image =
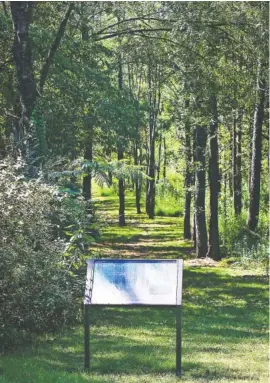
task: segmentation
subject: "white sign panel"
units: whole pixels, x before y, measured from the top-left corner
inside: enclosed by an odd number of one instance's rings
[[[181,305],[182,295],[182,284],[183,260],[89,260],[88,264],[86,290],[84,304],[110,305]]]

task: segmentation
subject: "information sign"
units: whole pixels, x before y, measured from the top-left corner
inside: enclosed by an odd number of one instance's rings
[[[181,305],[182,285],[182,274],[183,264],[182,260],[88,260],[87,280],[84,304],[105,305]]]
[[[84,316],[85,370],[89,370],[90,366],[90,334],[89,311],[91,306],[131,306],[129,307],[143,306],[176,307],[176,375],[181,377],[181,316],[182,294],[183,264],[183,260],[99,260],[87,260],[87,273],[86,286],[84,300]]]

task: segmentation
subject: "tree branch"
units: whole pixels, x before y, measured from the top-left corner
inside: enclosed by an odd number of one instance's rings
[[[45,61],[41,71],[39,84],[40,92],[42,93],[43,88],[48,75],[49,69],[51,65],[56,52],[60,44],[60,43],[65,31],[67,22],[74,7],[74,3],[72,1],[69,5],[60,25],[54,41],[52,44],[47,57]]]
[[[100,38],[95,39],[95,41],[99,41],[116,37],[121,35],[128,34],[133,34],[149,32],[167,31],[171,31],[173,29],[171,28],[155,28],[151,29],[132,29],[126,30],[119,32],[113,32],[109,34],[105,34],[105,36],[101,36]]]
[[[120,21],[110,25],[95,33],[94,35],[100,35],[110,28],[112,28],[116,26],[118,26],[123,23],[136,21],[147,20],[163,22],[169,22],[178,21],[176,20],[167,19],[163,19],[152,17],[150,17],[151,14],[143,16],[131,18],[123,20]]]

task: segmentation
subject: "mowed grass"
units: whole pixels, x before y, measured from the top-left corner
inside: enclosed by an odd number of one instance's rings
[[[183,377],[178,379],[175,375],[175,310],[166,308],[155,309],[147,308],[95,308],[91,310],[91,370],[89,374],[83,371],[84,350],[83,345],[83,326],[68,330],[64,333],[42,337],[36,343],[1,356],[0,361],[0,383],[102,383],[133,383],[214,382],[259,382],[264,383],[268,382],[268,281],[266,277],[245,272],[219,268],[185,267],[184,278],[182,324],[183,346]],[[107,220],[109,224],[104,229],[103,237],[95,251],[109,250],[109,246],[118,246],[113,249],[113,255],[123,256],[158,257],[183,257],[187,259],[192,252],[190,243],[181,240],[182,232],[181,218],[161,218],[154,221],[154,225],[163,225],[164,233],[152,224],[144,215],[140,218],[136,217],[133,203],[131,199],[128,208],[127,222],[129,226],[119,229],[116,224],[117,212],[114,198],[111,204],[111,212]],[[144,252],[131,246],[127,249],[126,245],[139,243],[150,252]],[[101,204],[110,203],[110,198],[107,202],[100,199]],[[140,224],[132,225],[133,220]],[[104,256],[111,256],[106,251]]]
[[[102,230],[101,240],[94,245],[95,256],[115,258],[147,258],[151,259],[156,258],[162,258],[167,259],[178,258],[189,259],[194,257],[194,251],[192,247],[192,242],[183,239],[183,219],[178,217],[157,217],[153,220],[149,220],[145,212],[139,215],[136,213],[134,196],[127,195],[126,200],[126,216],[127,226],[120,228],[118,226],[118,196],[113,196],[96,198],[95,204],[98,212],[102,211],[104,226]]]

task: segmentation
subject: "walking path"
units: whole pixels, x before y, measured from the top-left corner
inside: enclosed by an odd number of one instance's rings
[[[153,220],[149,219],[144,212],[140,215],[136,214],[134,197],[126,197],[126,227],[118,227],[118,197],[100,197],[95,200],[98,214],[102,215],[104,226],[101,230],[101,240],[94,245],[95,252],[101,256],[113,258],[134,258],[138,257],[145,258],[163,258],[167,259],[178,258],[194,258],[193,241],[183,240],[183,219],[180,217],[157,217]]]

